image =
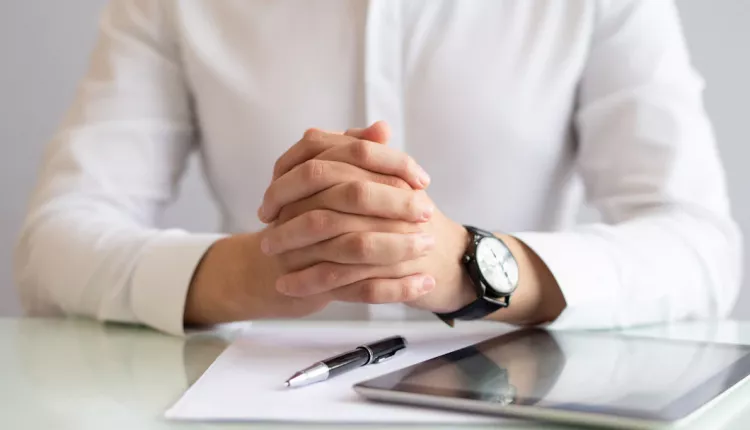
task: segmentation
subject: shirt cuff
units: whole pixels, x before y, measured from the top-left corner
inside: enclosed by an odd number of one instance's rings
[[[619,284],[618,271],[612,265],[612,261],[604,247],[599,243],[604,239],[596,235],[577,232],[560,232],[548,233],[530,232],[512,235],[524,243],[540,257],[555,278],[566,301],[566,307],[558,318],[545,326],[552,329],[605,329],[618,327],[616,305],[618,301],[616,288]]]
[[[217,234],[191,234],[181,231],[167,231],[149,243],[143,251],[133,275],[131,293],[131,303],[133,311],[139,322],[173,335],[184,336],[185,332],[183,320],[186,297],[195,269],[208,249],[218,240],[225,236]]]

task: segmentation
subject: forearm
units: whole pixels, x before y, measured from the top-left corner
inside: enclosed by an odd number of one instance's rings
[[[510,249],[519,266],[519,285],[511,297],[510,306],[489,315],[488,319],[522,325],[552,323],[560,327],[595,328],[614,328],[693,317],[706,318],[725,316],[731,311],[739,286],[740,235],[729,215],[684,207],[666,207],[640,211],[627,221],[616,224],[595,224],[578,226],[562,232],[521,233],[513,235],[496,234]],[[476,293],[461,261],[466,245],[465,229],[451,241],[449,260],[453,262],[440,278],[443,282],[440,296],[424,308],[441,313],[452,312],[476,301]]]
[[[79,209],[57,210],[48,205],[32,208],[22,229],[15,253],[15,276],[24,308],[32,315],[44,315],[61,314],[95,317],[102,320],[117,320],[121,322],[136,322],[137,318],[123,294],[113,294],[117,290],[128,294],[132,289],[132,278],[142,248],[158,233],[132,227],[132,222],[121,220],[122,216],[115,211],[108,211],[105,207],[70,198],[64,201],[77,205]]]
[[[220,236],[191,234],[177,230],[160,230],[142,225],[135,221],[136,215],[122,212],[115,201],[70,193],[34,204],[27,218],[16,250],[15,273],[24,307],[31,315],[81,315],[104,321],[144,324],[176,335],[182,332],[183,301],[190,276],[201,255]]]
[[[701,210],[696,211],[683,207],[665,207],[640,212],[628,221],[612,225],[601,224],[581,225],[562,232],[522,233],[517,235],[541,257],[558,281],[566,300],[566,310],[554,323],[557,328],[618,328],[690,318],[713,318],[726,316],[731,310],[739,287],[739,234],[728,216]]]

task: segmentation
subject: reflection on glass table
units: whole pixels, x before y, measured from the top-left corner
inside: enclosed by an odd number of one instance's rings
[[[674,340],[668,341],[609,333],[575,332],[550,332],[540,329],[527,329],[509,333],[371,381],[365,382],[363,386],[407,393],[424,397],[473,400],[495,403],[500,407],[508,405],[537,406],[573,412],[587,412],[659,421],[680,419],[743,379],[750,373],[750,347],[734,345]]]

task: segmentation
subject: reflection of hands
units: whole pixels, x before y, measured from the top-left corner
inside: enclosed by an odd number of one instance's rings
[[[507,370],[509,383],[516,389],[518,400],[528,404],[533,404],[545,398],[556,383],[566,364],[566,357],[554,334],[543,329],[533,328],[514,331],[494,339],[479,344],[478,348],[488,359]]]
[[[516,392],[519,397],[525,397],[534,396],[539,378],[539,367],[543,365],[544,359],[539,356],[540,351],[534,349],[533,343],[535,337],[530,336],[517,339],[498,347],[490,348],[482,348],[482,352],[487,358],[487,359],[506,371],[507,383],[514,387]]]
[[[272,223],[264,233],[262,247],[264,252],[279,259],[282,272],[276,283],[278,291],[291,297],[312,298],[326,296],[333,300],[372,303],[407,302],[414,306],[442,312],[454,310],[476,297],[470,288],[463,289],[463,273],[459,263],[467,239],[465,229],[440,213],[423,189],[429,184],[429,177],[408,155],[383,145],[389,136],[384,123],[377,123],[367,129],[350,131],[343,135],[311,130],[277,162],[272,183],[266,193],[259,215],[263,221]]]
[[[515,402],[516,396],[516,387],[509,383],[508,370],[500,364],[491,360],[475,347],[469,347],[449,353],[445,356],[423,363],[404,375],[400,382],[409,387],[421,387],[417,389],[445,396],[463,397],[469,395],[473,399],[505,405]]]
[[[555,338],[545,330],[531,329],[514,331],[426,362],[415,367],[403,376],[402,382],[406,384],[434,388],[440,390],[453,390],[468,391],[484,400],[505,404],[511,401],[532,404],[546,396],[549,390],[556,382],[565,364],[565,357]],[[452,395],[461,396],[466,393],[457,392]]]

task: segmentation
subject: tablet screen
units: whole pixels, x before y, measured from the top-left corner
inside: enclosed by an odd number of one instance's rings
[[[671,421],[684,417],[744,378],[750,371],[750,347],[734,345],[633,337],[608,333],[558,332],[532,329],[513,332],[367,382],[365,386],[429,395],[479,400],[502,404],[525,405],[582,412],[600,413],[634,418]]]

